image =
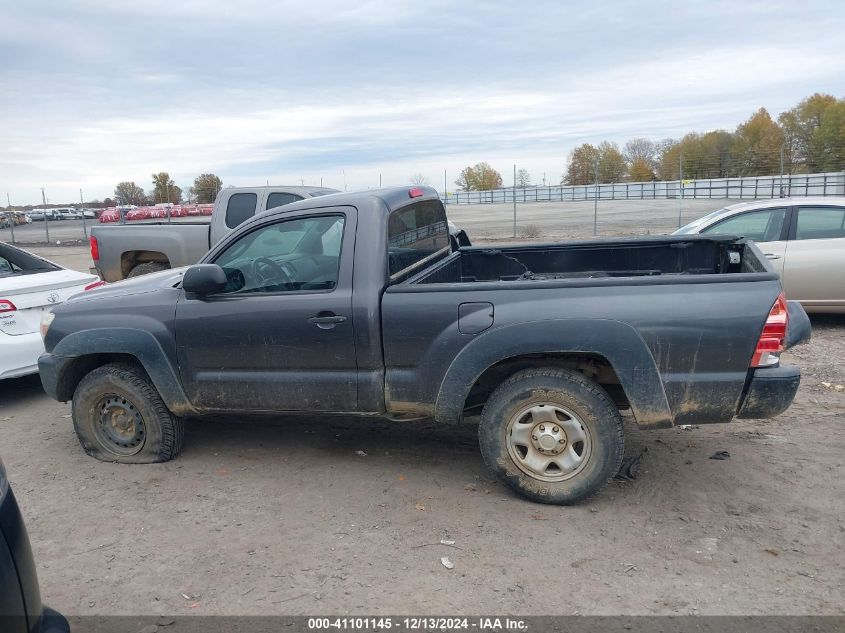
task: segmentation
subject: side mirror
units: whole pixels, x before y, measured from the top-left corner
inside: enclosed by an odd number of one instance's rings
[[[219,266],[215,264],[199,264],[190,267],[185,271],[182,282],[182,288],[187,292],[203,295],[222,291],[226,286],[228,281],[224,270]]]

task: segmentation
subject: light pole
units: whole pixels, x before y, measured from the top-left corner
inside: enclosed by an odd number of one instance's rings
[[[46,204],[46,197],[44,187],[41,188],[43,206],[44,210],[43,215],[43,219],[45,226],[46,239],[48,244],[50,243],[50,239],[49,232],[47,211]]]
[[[88,239],[87,228],[85,216],[84,202],[83,197],[82,190],[80,187],[80,209],[82,216],[82,220],[84,235],[86,240]]]
[[[514,178],[513,181],[513,238],[516,238],[517,213],[516,192],[516,188],[517,184],[516,179],[516,172],[517,174],[516,164],[514,164],[513,169]]]
[[[595,162],[595,181],[594,204],[594,227],[593,236],[597,236],[597,209],[599,190],[599,164],[598,159]]]
[[[10,201],[9,193],[7,191],[7,202],[9,213],[9,217],[11,233],[11,238],[12,244],[15,244],[15,232],[14,234],[15,218],[14,213],[12,213],[12,209]]]

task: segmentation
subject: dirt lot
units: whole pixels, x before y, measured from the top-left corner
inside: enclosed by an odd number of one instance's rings
[[[178,460],[161,465],[129,466],[101,463],[85,456],[73,435],[68,406],[48,400],[35,377],[0,384],[0,450],[31,534],[45,602],[68,614],[510,613],[529,614],[845,614],[844,517],[845,394],[835,388],[845,383],[845,317],[818,317],[813,319],[814,341],[787,355],[805,371],[797,400],[789,411],[775,420],[646,432],[630,428],[626,439],[629,456],[647,449],[637,481],[612,483],[587,504],[569,508],[536,505],[519,499],[489,476],[478,452],[473,422],[458,428],[340,418],[236,419],[194,422],[189,426],[184,453]],[[82,248],[38,251],[84,270],[88,265]],[[719,449],[731,452],[728,461],[708,459]],[[456,568],[444,569],[439,557],[449,556]]]
[[[691,200],[655,200],[599,201],[597,209],[591,201],[571,202],[517,203],[517,238],[552,239],[593,238],[594,218],[597,236],[641,235],[646,234],[667,234],[677,229],[680,223],[685,224],[710,212],[738,202],[737,200],[715,199]],[[450,219],[466,231],[472,239],[505,239],[513,237],[513,204],[485,204],[481,205],[449,205],[447,209]]]

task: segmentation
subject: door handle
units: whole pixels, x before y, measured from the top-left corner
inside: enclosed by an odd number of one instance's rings
[[[309,318],[308,322],[313,324],[322,329],[332,329],[337,324],[345,322],[347,318],[341,315],[336,315],[332,313],[322,313],[322,312],[316,316]]]
[[[781,256],[773,253],[764,253],[765,257],[771,260],[781,259]]]

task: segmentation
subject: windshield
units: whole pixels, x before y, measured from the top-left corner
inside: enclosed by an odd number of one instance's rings
[[[726,208],[723,208],[707,214],[674,231],[674,235],[697,233],[699,232],[700,227],[706,224],[711,220],[721,215],[729,212],[730,210]]]

